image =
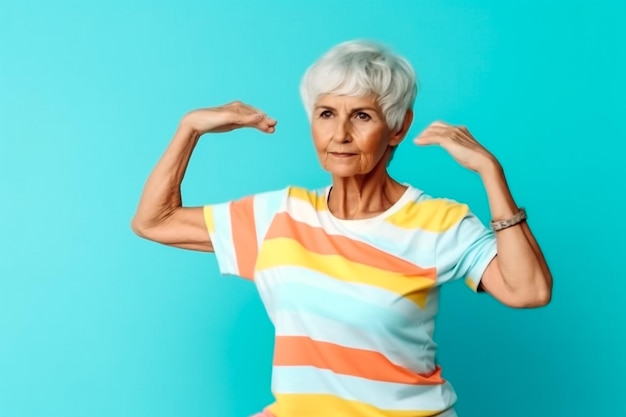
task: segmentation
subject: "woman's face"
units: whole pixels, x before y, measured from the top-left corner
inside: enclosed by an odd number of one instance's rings
[[[321,96],[315,104],[311,123],[313,140],[319,158],[323,168],[335,176],[344,177],[367,174],[381,163],[386,164],[387,157],[383,159],[390,144],[396,146],[402,139],[393,134],[388,127],[380,107],[373,96],[363,97],[356,97],[327,94]]]

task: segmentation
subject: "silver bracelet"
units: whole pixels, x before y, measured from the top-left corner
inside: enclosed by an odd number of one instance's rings
[[[505,220],[491,221],[490,224],[491,229],[495,231],[499,231],[518,224],[526,220],[527,216],[526,212],[524,208],[520,208],[518,212],[514,216],[510,218]]]

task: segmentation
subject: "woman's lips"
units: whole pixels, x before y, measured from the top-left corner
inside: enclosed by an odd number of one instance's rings
[[[333,152],[332,152],[330,152],[330,155],[340,158],[347,158],[352,157],[357,155],[354,153]]]

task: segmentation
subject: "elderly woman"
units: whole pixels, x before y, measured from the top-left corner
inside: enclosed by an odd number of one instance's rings
[[[487,229],[464,203],[429,196],[416,187],[391,179],[386,167],[411,125],[417,80],[409,62],[384,47],[370,42],[355,41],[338,45],[307,69],[300,90],[311,122],[312,138],[322,167],[331,174],[332,185],[315,191],[293,186],[281,190],[256,194],[236,201],[202,207],[184,207],[179,189],[192,152],[201,135],[249,127],[273,134],[277,122],[259,110],[240,102],[193,111],[184,116],[169,146],[148,179],[131,227],[139,236],[171,246],[216,253],[221,273],[253,279],[276,330],[272,388],[276,400],[258,416],[295,417],[454,416],[455,393],[435,361],[434,320],[438,310],[439,286],[461,278],[475,291],[485,291],[506,305],[519,308],[544,306],[550,301],[552,282],[548,266],[525,220],[525,211],[516,205],[506,183],[502,167],[493,155],[477,142],[466,128],[435,121],[414,140],[417,145],[440,145],[460,164],[480,175],[486,191],[493,221]]]

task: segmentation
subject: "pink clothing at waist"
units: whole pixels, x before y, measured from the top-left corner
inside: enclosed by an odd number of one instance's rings
[[[252,416],[250,417],[275,417],[273,414],[266,410],[263,411],[259,413],[255,414]]]

